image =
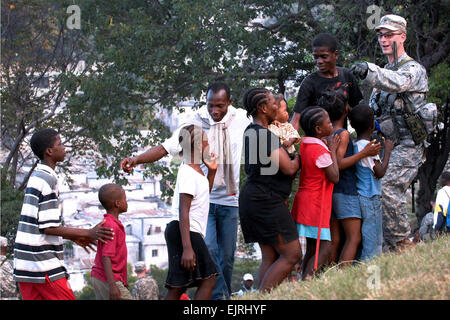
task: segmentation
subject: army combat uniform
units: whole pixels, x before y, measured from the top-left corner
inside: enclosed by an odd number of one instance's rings
[[[389,139],[393,140],[395,147],[391,154],[388,168],[382,180],[383,235],[385,244],[393,246],[398,242],[407,238],[411,232],[406,205],[406,192],[417,174],[420,166],[424,161],[424,142],[416,145],[409,129],[404,119],[405,107],[405,101],[409,101],[409,105],[414,113],[418,108],[426,104],[426,93],[428,89],[428,83],[426,71],[424,67],[404,53],[398,58],[398,68],[397,72],[393,63],[387,64],[384,69],[368,62],[368,72],[364,82],[375,88],[372,93],[369,104],[373,108],[382,129]],[[385,119],[391,119],[384,122]],[[403,95],[402,99],[399,94]]]
[[[8,259],[3,255],[0,255],[0,300],[9,299],[17,299],[19,295],[16,287],[16,283],[13,277],[13,264],[12,260]]]
[[[139,279],[134,283],[131,294],[134,300],[158,300],[158,295],[159,293],[158,286],[155,280],[150,276],[146,276],[144,277]]]

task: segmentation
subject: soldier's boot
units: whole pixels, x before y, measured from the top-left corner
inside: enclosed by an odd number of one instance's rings
[[[401,252],[405,250],[409,249],[415,246],[416,244],[408,238],[406,238],[396,243],[396,251],[400,253]]]

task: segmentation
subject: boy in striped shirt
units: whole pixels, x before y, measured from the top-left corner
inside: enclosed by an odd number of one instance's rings
[[[64,266],[63,243],[63,238],[71,240],[87,250],[96,244],[96,239],[104,242],[113,238],[113,231],[109,228],[101,227],[103,222],[90,229],[82,229],[62,227],[62,214],[59,206],[58,193],[58,178],[54,170],[58,162],[64,161],[66,153],[58,132],[52,129],[42,129],[33,134],[30,143],[33,153],[41,160],[29,180],[25,192],[23,204],[14,247],[14,279],[18,282],[23,300],[74,300],[75,298],[67,280],[68,274]]]

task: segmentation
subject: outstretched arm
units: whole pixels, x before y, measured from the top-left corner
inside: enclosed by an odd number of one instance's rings
[[[106,227],[102,227],[105,221],[103,221],[94,227],[90,229],[74,228],[65,227],[61,226],[55,227],[48,227],[43,230],[44,234],[49,235],[60,236],[66,239],[73,241],[84,248],[88,252],[89,252],[87,248],[93,249],[92,245],[95,245],[97,240],[98,240],[104,243],[108,240],[113,240],[114,236],[113,229]]]
[[[367,63],[368,67],[367,77],[363,81],[368,85],[387,92],[395,92],[395,93],[412,91],[423,92],[428,91],[427,82],[422,80],[426,78],[426,72],[423,67],[415,63],[411,63],[407,66],[397,71],[382,68],[372,63]]]
[[[340,139],[340,143],[338,148],[336,154],[339,170],[343,170],[348,168],[355,164],[362,159],[369,156],[374,156],[379,154],[381,147],[380,143],[376,143],[375,144],[376,140],[371,141],[365,146],[363,150],[349,157],[345,157],[348,145],[350,141],[350,135],[348,131],[344,131],[339,134]]]
[[[159,145],[149,149],[143,153],[139,155],[134,157],[126,158],[122,161],[120,165],[121,169],[130,174],[132,170],[136,165],[144,163],[152,163],[159,160],[164,157],[168,154],[167,150],[161,145]]]

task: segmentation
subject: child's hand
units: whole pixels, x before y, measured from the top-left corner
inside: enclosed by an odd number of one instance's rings
[[[113,240],[114,238],[114,234],[113,229],[112,229],[108,227],[102,227],[102,226],[106,221],[107,220],[103,220],[102,222],[98,224],[94,227],[90,229],[89,230],[89,238],[90,238],[94,240],[98,240],[106,244],[106,240]]]
[[[379,154],[380,153],[381,145],[380,143],[376,143],[376,141],[375,139],[371,141],[363,148],[362,152],[364,153],[365,157],[370,156],[375,156]]]
[[[386,139],[384,143],[385,151],[388,151],[389,152],[393,150],[394,146],[393,142],[391,140],[387,139]]]
[[[274,120],[270,123],[278,127],[282,126],[281,125],[281,124],[278,120]]]
[[[340,142],[340,138],[338,134],[334,134],[336,135],[329,136],[326,140],[328,147],[332,153],[336,153],[338,147]]]
[[[213,171],[217,170],[219,164],[219,160],[217,156],[213,153],[209,153],[211,154],[204,156],[203,162],[204,162],[208,169]]]
[[[293,142],[289,140],[287,140],[282,143],[284,147],[288,148],[287,149],[294,144],[293,143]]]
[[[110,300],[120,300],[122,297],[120,291],[115,283],[111,283],[109,287],[110,296]]]
[[[192,248],[185,248],[184,250],[183,248],[183,253],[182,257],[181,262],[182,267],[189,271],[193,271],[195,269],[196,265],[196,257],[194,252]]]

